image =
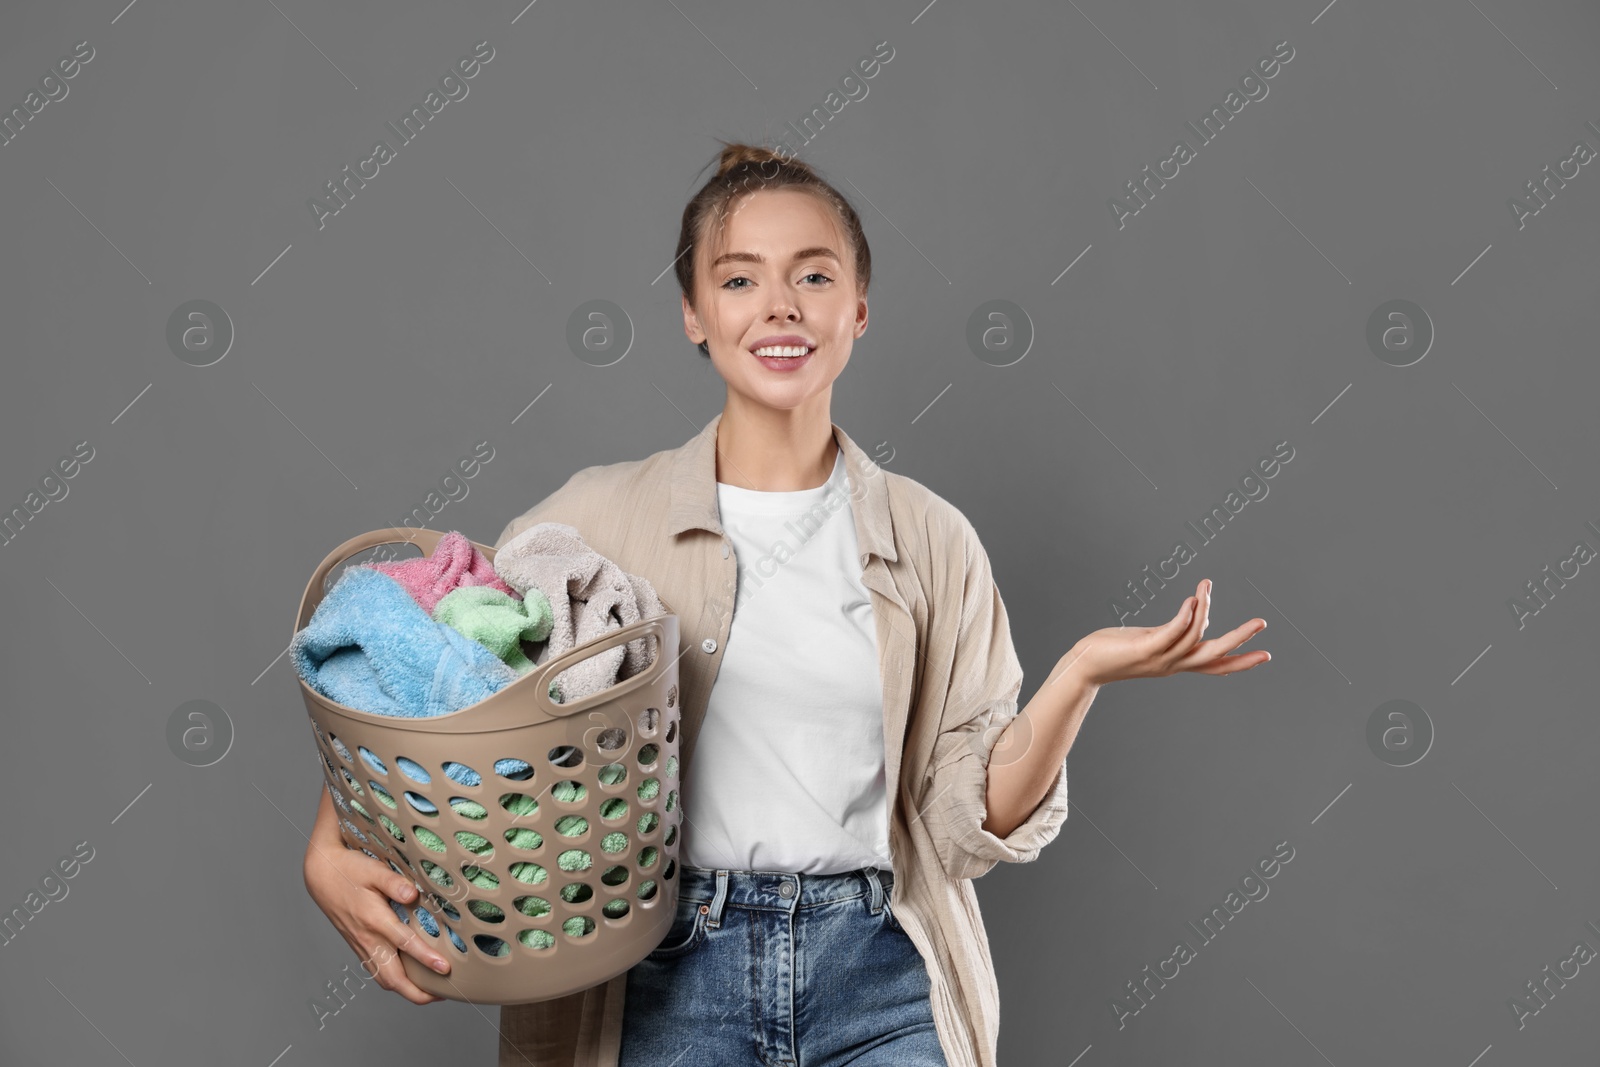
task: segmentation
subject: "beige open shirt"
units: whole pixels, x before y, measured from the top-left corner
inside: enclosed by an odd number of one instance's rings
[[[911,478],[882,469],[834,423],[834,437],[844,452],[864,583],[872,598],[883,687],[883,728],[894,882],[890,905],[929,967],[933,1016],[950,1067],[995,1067],[1000,1003],[987,937],[972,882],[1000,861],[1031,862],[1058,833],[1069,811],[1065,762],[1043,800],[1027,820],[1004,839],[984,830],[988,760],[995,743],[1018,707],[1022,672],[990,564],[973,526],[957,508]],[[587,467],[504,529],[496,548],[539,521],[574,525],[590,546],[629,573],[645,576],[680,616],[683,775],[690,775],[696,737],[729,635],[738,565],[717,508],[715,446],[720,414],[684,445],[637,460]],[[501,1007],[499,1067],[615,1067],[618,1061],[627,972],[606,983],[556,1000]]]

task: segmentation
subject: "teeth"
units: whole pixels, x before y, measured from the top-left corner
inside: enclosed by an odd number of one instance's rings
[[[794,358],[806,354],[810,349],[803,346],[786,346],[778,345],[759,347],[753,350],[755,355],[771,358]]]

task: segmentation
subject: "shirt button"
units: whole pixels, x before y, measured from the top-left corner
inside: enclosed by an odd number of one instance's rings
[[[715,652],[717,647],[717,643],[715,639],[709,637],[704,639],[701,646],[704,652],[709,654]]]
[[[724,542],[721,547],[721,554],[724,559],[729,558],[729,548],[726,542]]]
[[[785,898],[791,898],[794,894],[794,888],[791,882],[785,881],[779,886],[779,895]]]

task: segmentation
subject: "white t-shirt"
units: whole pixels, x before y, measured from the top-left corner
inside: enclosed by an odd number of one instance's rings
[[[737,594],[728,639],[697,738],[693,772],[684,782],[685,861],[702,868],[836,874],[868,865],[890,870],[882,690],[873,607],[863,583],[842,451],[826,484],[793,492],[760,492],[717,482],[720,519],[733,544],[738,565]]]

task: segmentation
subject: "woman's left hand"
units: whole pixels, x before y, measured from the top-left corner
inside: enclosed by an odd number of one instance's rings
[[[1215,675],[1227,675],[1249,669],[1270,660],[1270,653],[1260,650],[1239,654],[1227,654],[1267,627],[1264,619],[1256,618],[1212,640],[1200,641],[1208,624],[1212,584],[1209,579],[1199,582],[1196,596],[1186,599],[1172,620],[1159,626],[1105,628],[1086,635],[1062,662],[1073,664],[1091,684],[1145,677],[1163,677],[1184,671]]]

